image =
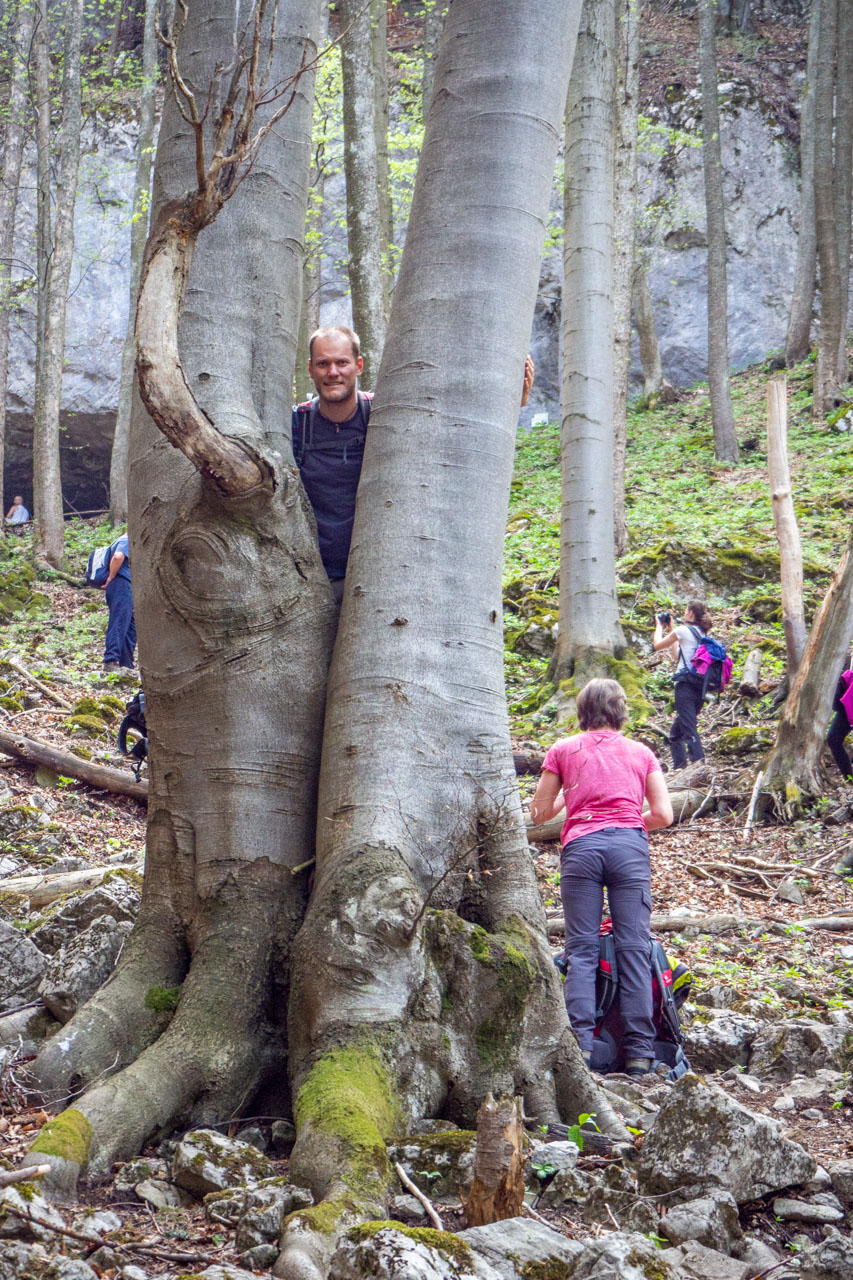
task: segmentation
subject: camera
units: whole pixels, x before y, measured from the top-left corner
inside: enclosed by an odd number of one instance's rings
[[[667,625],[671,623],[672,616],[670,612],[664,611],[657,615],[658,620],[663,624]]]

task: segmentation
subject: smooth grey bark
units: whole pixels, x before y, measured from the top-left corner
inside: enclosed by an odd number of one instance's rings
[[[294,375],[294,396],[298,402],[313,396],[315,389],[308,373],[310,336],[321,324],[323,244],[322,233],[326,171],[328,162],[327,145],[329,114],[325,108],[319,112],[319,100],[315,104],[311,141],[311,160],[302,275],[301,305]],[[320,47],[324,47],[328,39],[329,14],[327,4],[322,4],[321,9],[319,40]]]
[[[639,0],[620,0],[617,12],[618,21],[616,57],[617,64],[615,117],[616,129],[614,197],[613,281],[614,333],[614,540],[617,557],[628,550],[628,535],[625,506],[625,466],[627,435],[628,372],[630,359],[632,285],[634,270],[637,187],[639,72],[640,43],[639,38],[640,9]]]
[[[839,0],[813,0],[820,10],[819,22],[820,30],[815,93],[814,197],[821,298],[820,323],[813,391],[813,417],[821,418],[832,409],[838,387],[838,354],[843,328],[839,251],[837,182],[834,146],[836,76],[835,67],[838,38]]]
[[[393,215],[390,180],[388,135],[389,131],[389,98],[387,64],[387,15],[386,0],[373,0],[371,11],[371,31],[372,61],[375,73],[374,88],[374,124],[377,158],[377,174],[380,220],[380,234],[383,270],[383,301],[386,319],[390,308],[391,284],[391,247],[393,240]]]
[[[577,666],[579,678],[603,673],[604,658],[622,654],[625,644],[620,622],[616,592],[614,537],[614,318],[613,295],[614,177],[617,0],[585,0],[568,96],[565,165],[565,227],[564,252],[562,420],[561,438],[562,482],[559,631],[553,672],[557,682],[571,677]]]
[[[806,632],[803,593],[803,571],[802,550],[793,498],[787,447],[787,379],[783,376],[769,380],[767,388],[767,459],[775,530],[780,551],[782,618],[787,660],[786,676],[789,682],[796,675],[806,643]]]
[[[9,15],[12,25],[9,53],[9,97],[6,105],[3,153],[0,163],[0,494],[1,516],[6,513],[6,501],[3,487],[10,317],[12,305],[12,261],[15,223],[25,138],[25,118],[28,62],[33,31],[34,11],[28,0],[19,0],[13,15]]]
[[[64,13],[65,21],[62,91],[62,124],[60,129],[52,252],[47,268],[44,341],[42,357],[37,371],[33,423],[33,477],[34,511],[38,527],[33,555],[54,568],[61,566],[64,551],[64,526],[59,447],[60,406],[64,357],[67,299],[74,247],[74,221],[81,143],[82,114],[81,57],[83,0],[69,0]]]
[[[37,377],[43,361],[46,320],[48,266],[51,255],[52,238],[51,223],[51,120],[49,41],[48,12],[45,0],[36,0],[34,39],[33,44],[35,75],[34,111],[37,154],[37,225],[36,229],[37,341]]]
[[[422,84],[422,119],[426,122],[432,99],[436,57],[446,12],[445,0],[426,0],[423,16],[423,34],[422,57],[423,61]]]
[[[453,0],[445,26],[403,258],[367,442],[341,618],[327,693],[314,891],[294,952],[294,995],[290,1008],[291,1068],[298,1134],[290,1169],[327,1202],[289,1218],[275,1275],[291,1280],[321,1280],[339,1231],[360,1214],[382,1212],[389,1182],[383,1143],[412,1116],[435,1115],[471,1122],[487,1089],[525,1093],[528,1113],[547,1119],[598,1093],[579,1062],[549,960],[541,905],[525,843],[508,736],[501,627],[501,554],[521,385],[578,9],[564,0],[539,0],[533,20],[519,24],[515,0]],[[483,343],[483,334],[501,331],[500,344]],[[344,1113],[331,1114],[335,1099],[346,1099]]]
[[[753,28],[751,6],[751,0],[715,0],[720,25],[729,32],[751,32]]]
[[[654,315],[654,310],[649,287],[647,270],[644,261],[636,261],[633,280],[632,304],[634,321],[637,330],[644,381],[644,395],[646,399],[660,391],[664,384],[662,365]]]
[[[785,349],[785,359],[788,366],[798,363],[808,355],[815,298],[817,259],[814,192],[814,101],[820,26],[820,5],[814,0],[810,12],[806,80],[801,101],[800,128],[800,201],[797,246],[797,257]]]
[[[123,524],[127,518],[127,475],[131,410],[135,369],[135,346],[136,308],[143,257],[148,229],[152,160],[155,126],[155,100],[157,81],[157,42],[155,30],[158,0],[146,0],[143,35],[142,79],[133,202],[133,221],[131,229],[129,310],[127,329],[123,348],[118,402],[110,468],[110,518],[113,524]],[[120,10],[116,20],[118,27],[121,17]]]
[[[847,354],[851,236],[851,219],[853,215],[853,5],[839,4],[838,19],[836,94],[835,167],[836,222],[838,238],[839,281],[840,293],[840,329],[837,360],[837,380],[840,387],[848,381],[849,365]]]
[[[383,266],[382,211],[380,196],[380,165],[377,144],[377,72],[373,61],[376,49],[372,33],[372,5],[366,9],[362,0],[341,0],[338,9],[342,28],[349,28],[341,43],[348,255],[348,266],[354,327],[360,337],[364,366],[362,380],[364,387],[374,387],[385,339],[387,291]]]
[[[53,1097],[89,1085],[73,1105],[92,1125],[89,1169],[96,1172],[137,1151],[148,1133],[169,1125],[172,1116],[208,1121],[232,1115],[268,1071],[281,1080],[290,941],[303,912],[308,876],[290,871],[311,857],[324,690],[334,617],[332,596],[321,564],[313,521],[290,451],[289,425],[309,159],[311,77],[302,78],[284,126],[272,130],[238,193],[200,237],[186,286],[179,337],[187,393],[196,393],[211,432],[264,474],[254,489],[230,489],[170,445],[134,398],[129,491],[133,585],[150,745],[146,870],[140,915],[113,978],[42,1051],[34,1070]],[[159,310],[147,291],[169,272],[155,271],[174,216],[196,184],[194,136],[169,95],[161,127],[155,170],[151,242],[143,273],[140,313]],[[205,94],[216,64],[232,54],[236,18],[231,0],[210,0],[192,9],[180,41],[180,66],[188,84]],[[271,83],[283,83],[315,47],[320,5],[284,0],[279,6]],[[145,1007],[147,990],[181,987],[174,1015]],[[164,286],[161,311],[175,309]]]
[[[729,384],[728,347],[726,237],[719,108],[717,94],[715,18],[716,0],[698,0],[699,36],[699,54],[701,85],[704,175],[707,233],[708,376],[716,459],[735,463],[739,455]]]
[[[802,800],[819,795],[823,788],[820,761],[836,687],[853,632],[853,541],[851,537],[812,626],[799,668],[784,707],[773,748],[765,762],[761,790],[775,796],[778,809],[787,816],[798,816]]]

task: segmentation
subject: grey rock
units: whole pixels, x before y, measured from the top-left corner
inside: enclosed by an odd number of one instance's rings
[[[539,1188],[542,1182],[537,1173],[537,1168],[544,1169],[550,1166],[552,1174],[574,1169],[579,1155],[579,1148],[570,1141],[550,1143],[537,1143],[531,1149],[525,1162],[525,1177],[528,1185],[535,1189]]]
[[[255,1272],[230,1264],[215,1264],[198,1273],[206,1280],[256,1280]]]
[[[38,992],[49,1010],[62,1024],[66,1023],[86,1000],[93,995],[112,973],[126,938],[133,926],[127,921],[118,922],[111,916],[102,916],[74,938],[49,961]]]
[[[0,1280],[19,1280],[27,1269],[34,1252],[20,1241],[0,1241]]]
[[[271,1130],[271,1140],[273,1148],[278,1155],[289,1155],[296,1141],[296,1127],[290,1120],[282,1119],[273,1123]]]
[[[560,1263],[567,1267],[583,1252],[583,1245],[531,1219],[518,1217],[458,1232],[458,1238],[470,1247],[479,1259],[483,1259],[501,1280],[513,1280],[531,1271],[538,1264],[543,1272],[549,1262],[555,1271]]]
[[[681,1280],[680,1273],[670,1265],[666,1259],[668,1251],[659,1251],[645,1236],[625,1231],[617,1231],[585,1243],[582,1252],[570,1263],[567,1275],[573,1280],[646,1280],[652,1274],[656,1280]]]
[[[830,1165],[828,1170],[833,1190],[843,1204],[848,1207],[853,1206],[853,1159],[838,1161]]]
[[[471,1182],[476,1134],[453,1131],[452,1140],[446,1140],[446,1131],[422,1135],[411,1135],[399,1142],[389,1145],[389,1158],[392,1164],[399,1161],[406,1173],[420,1190],[429,1195],[431,1199],[443,1202],[457,1199]],[[427,1178],[424,1171],[438,1174],[438,1178]]]
[[[107,1244],[95,1250],[89,1257],[93,1265],[97,1270],[93,1275],[100,1276],[101,1272],[109,1270],[117,1270],[122,1264],[126,1256]]]
[[[733,1251],[735,1256],[739,1259],[750,1264],[752,1271],[748,1274],[753,1275],[769,1269],[777,1265],[780,1260],[780,1255],[766,1243],[753,1236],[747,1235],[735,1247]]]
[[[148,1273],[141,1267],[131,1264],[121,1268],[119,1275],[119,1280],[148,1280]]]
[[[796,1103],[794,1098],[786,1095],[781,1095],[772,1103],[774,1111],[783,1112],[789,1112],[796,1110]]]
[[[99,1280],[100,1272],[82,1260],[69,1258],[54,1258],[38,1272],[39,1280]],[[98,1253],[108,1253],[120,1263],[122,1259],[111,1251],[99,1250]]]
[[[405,1223],[420,1220],[424,1215],[425,1211],[423,1205],[412,1195],[404,1194],[391,1197],[389,1208],[389,1215],[391,1219]]]
[[[805,1119],[811,1122],[821,1122],[825,1120],[823,1112],[818,1108],[806,1108],[800,1113],[803,1119]]]
[[[783,880],[780,884],[777,890],[777,895],[779,899],[786,901],[795,905],[803,905],[805,901],[805,896],[802,889],[793,880]],[[833,815],[829,815],[829,821]]]
[[[423,1117],[413,1121],[410,1130],[411,1135],[422,1136],[439,1133],[454,1132],[459,1130],[459,1126],[452,1122],[441,1118]]]
[[[853,1273],[853,1241],[837,1233],[817,1244],[807,1243],[800,1256],[801,1280],[849,1280]]]
[[[243,1222],[247,1223],[247,1230],[252,1229],[260,1240],[275,1239],[280,1229],[283,1218],[294,1211],[313,1205],[313,1197],[308,1190],[275,1178],[260,1183],[254,1187],[243,1187],[207,1194],[204,1199],[205,1214],[209,1221],[221,1224],[233,1229]]]
[[[92,1239],[100,1238],[109,1233],[121,1229],[122,1221],[118,1214],[108,1209],[87,1214],[75,1224],[75,1228]]]
[[[10,1211],[15,1208],[25,1214],[31,1214],[42,1222],[62,1228],[65,1224],[61,1215],[40,1193],[34,1192],[25,1199],[14,1185],[0,1191],[0,1238],[37,1242],[41,1241],[50,1242],[57,1238],[52,1230]]]
[[[781,1197],[777,1197],[773,1202],[773,1211],[776,1216],[784,1220],[802,1222],[810,1224],[832,1224],[836,1225],[843,1222],[845,1217],[843,1209],[833,1207],[833,1206]]]
[[[107,884],[75,896],[34,931],[32,937],[39,949],[50,955],[55,954],[79,933],[101,917],[110,916],[117,921],[134,921],[138,911],[140,896],[138,890],[121,876],[113,876]]]
[[[47,959],[27,935],[4,920],[0,919],[0,1012],[11,1011],[30,1001],[38,994],[39,986],[47,966]]]
[[[269,1270],[275,1262],[279,1253],[278,1245],[266,1244],[259,1244],[239,1255],[240,1264],[253,1272]]]
[[[267,1148],[267,1140],[265,1135],[261,1129],[256,1126],[246,1126],[237,1133],[237,1139],[253,1146],[261,1152],[265,1152]]]
[[[61,1026],[46,1009],[39,1007],[23,1008],[0,1017],[0,1046],[14,1047],[23,1055],[35,1054],[43,1041]]]
[[[762,1093],[764,1087],[761,1082],[754,1077],[745,1072],[735,1072],[731,1078],[733,1083],[739,1088],[754,1095]]]
[[[482,1258],[476,1267],[475,1255],[463,1253],[464,1244],[451,1251],[434,1248],[393,1228],[384,1228],[364,1240],[351,1238],[352,1233],[341,1240],[331,1259],[327,1280],[363,1280],[367,1275],[373,1280],[400,1280],[404,1277],[415,1277],[419,1280],[472,1280],[498,1280],[498,1273]],[[460,1253],[465,1260],[459,1264]]]
[[[624,1167],[614,1164],[605,1169],[602,1178],[594,1181],[583,1205],[583,1217],[586,1222],[606,1225],[609,1230],[616,1221],[624,1229],[648,1234],[656,1231],[659,1224],[657,1207],[653,1202],[639,1197],[635,1175]]]
[[[122,1164],[115,1176],[113,1184],[115,1192],[121,1195],[130,1195],[138,1183],[146,1179],[168,1180],[171,1165],[168,1160],[160,1158],[139,1158]]]
[[[752,1265],[749,1261],[738,1260],[704,1246],[695,1241],[680,1245],[679,1248],[663,1250],[659,1256],[672,1266],[680,1280],[749,1280],[753,1273]]]
[[[231,1187],[253,1185],[273,1174],[274,1170],[269,1160],[252,1146],[226,1137],[214,1130],[200,1129],[189,1132],[177,1145],[172,1161],[172,1178],[175,1184],[200,1199],[210,1192]]]
[[[554,1207],[568,1203],[581,1204],[587,1201],[595,1181],[586,1172],[576,1169],[558,1172],[540,1195],[540,1205]]]
[[[684,1031],[684,1046],[686,1055],[695,1068],[705,1071],[722,1071],[737,1065],[745,1066],[749,1060],[751,1045],[762,1028],[760,1020],[729,1010],[716,1011],[706,1022],[693,1021]]]
[[[650,1194],[678,1191],[681,1199],[690,1199],[720,1187],[729,1191],[739,1203],[806,1181],[814,1176],[817,1164],[800,1145],[784,1138],[774,1120],[755,1114],[720,1089],[689,1073],[676,1083],[646,1136],[637,1166],[641,1191]]]
[[[138,1182],[133,1189],[136,1197],[156,1210],[179,1207],[186,1202],[186,1195],[182,1193],[180,1189],[171,1183],[157,1179],[147,1178]]]
[[[805,1190],[811,1193],[818,1193],[828,1191],[832,1189],[832,1180],[828,1170],[821,1166],[818,1166],[814,1177],[804,1184]]]
[[[851,1029],[846,1020],[839,1025],[829,1025],[806,1019],[797,1019],[765,1027],[755,1038],[749,1062],[750,1073],[761,1078],[787,1082],[797,1076],[813,1076],[820,1068],[845,1069],[845,1041]]]
[[[733,1247],[742,1237],[737,1204],[733,1197],[725,1191],[717,1191],[713,1197],[706,1197],[673,1206],[661,1220],[660,1231],[676,1246],[694,1240],[711,1249],[727,1254],[731,1253]]]

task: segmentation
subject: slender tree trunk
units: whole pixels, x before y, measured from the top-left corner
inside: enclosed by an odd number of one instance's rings
[[[708,371],[716,459],[735,463],[739,455],[729,384],[728,351],[726,238],[719,108],[717,94],[715,18],[716,0],[698,0],[703,146],[707,232]]]
[[[275,1274],[288,1280],[322,1280],[339,1232],[359,1215],[383,1213],[390,1178],[383,1143],[412,1116],[435,1115],[471,1122],[487,1090],[524,1094],[527,1113],[542,1118],[575,1107],[593,1083],[583,1070],[549,966],[541,906],[524,840],[509,743],[502,669],[500,553],[512,466],[514,432],[577,11],[567,0],[541,0],[534,22],[519,23],[516,0],[454,0],[447,19],[382,371],[371,417],[342,613],[328,689],[314,891],[294,954],[294,992],[289,1019],[297,1139],[290,1170],[326,1202],[289,1218]],[[481,339],[500,328],[499,349]]]
[[[773,749],[765,762],[762,789],[776,795],[785,813],[791,816],[798,814],[802,799],[818,795],[822,788],[820,757],[831,712],[833,697],[853,629],[853,537],[851,537],[822,604],[814,620],[799,669],[785,704]]]
[[[35,515],[37,519],[36,558],[56,568],[61,564],[64,552],[64,527],[59,445],[60,414],[67,300],[74,245],[74,221],[81,141],[82,116],[81,55],[83,0],[69,0],[65,13],[65,31],[62,94],[62,123],[60,136],[53,250],[47,276],[44,350],[36,384],[33,434],[33,470]]]
[[[775,528],[780,553],[782,609],[787,659],[787,679],[792,682],[801,662],[806,640],[806,631],[803,598],[803,568],[801,544],[792,495],[787,446],[787,381],[783,376],[770,380],[767,389],[767,442],[768,468]]]
[[[342,64],[344,136],[344,161],[346,177],[348,264],[354,326],[360,337],[364,366],[362,381],[367,388],[374,387],[385,339],[387,290],[383,262],[382,225],[379,158],[377,149],[375,44],[372,35],[371,12],[360,0],[341,0],[339,10],[342,27],[349,29],[341,44]]]
[[[372,61],[375,74],[374,87],[375,97],[374,124],[376,139],[377,170],[380,222],[380,235],[383,270],[383,302],[386,320],[389,312],[392,280],[391,273],[391,247],[393,240],[393,213],[390,182],[388,138],[389,128],[389,99],[387,65],[387,17],[386,0],[373,0],[371,11],[371,31]]]
[[[838,231],[838,249],[840,297],[840,329],[837,362],[837,379],[840,387],[848,381],[849,369],[847,354],[850,272],[851,222],[853,215],[853,6],[849,2],[838,5],[838,38],[836,92],[835,167],[836,224]]]
[[[648,273],[644,262],[636,261],[634,270],[632,300],[634,320],[638,335],[641,363],[644,380],[644,396],[646,400],[660,391],[664,384],[662,365],[655,323],[653,306],[648,281]]]
[[[836,85],[835,68],[838,27],[838,0],[813,0],[820,8],[820,37],[815,92],[815,125],[814,196],[821,297],[820,327],[814,380],[813,415],[821,419],[831,410],[838,388],[838,355],[843,327],[837,216],[838,204],[836,190],[838,176],[835,171],[833,146],[835,89]]]
[[[48,11],[45,0],[36,0],[34,40],[36,138],[37,144],[37,218],[36,241],[37,271],[37,343],[36,382],[40,380],[44,351],[48,289],[47,282],[52,249],[51,184],[51,108]]]
[[[628,550],[628,534],[625,507],[625,458],[626,454],[628,373],[630,358],[632,284],[634,272],[635,230],[637,199],[638,105],[639,77],[639,0],[620,0],[618,12],[617,51],[616,125],[617,133],[615,154],[613,276],[614,334],[614,537],[616,555],[622,555]]]
[[[810,348],[810,338],[815,296],[817,261],[815,214],[814,161],[814,107],[820,25],[820,5],[814,0],[810,13],[806,81],[802,95],[800,125],[800,203],[796,267],[785,349],[786,364],[790,366],[804,359]]]
[[[110,470],[110,518],[113,524],[123,524],[127,518],[127,474],[131,410],[135,367],[136,308],[143,257],[148,231],[151,171],[155,124],[155,100],[157,80],[156,0],[146,0],[143,41],[142,82],[133,202],[133,220],[131,232],[129,313],[122,358],[119,394]]]
[[[321,325],[323,243],[323,219],[326,169],[328,162],[327,144],[329,117],[325,102],[321,106],[318,94],[315,104],[311,143],[311,162],[302,279],[301,306],[295,365],[294,384],[295,400],[301,401],[313,395],[315,390],[308,373],[310,335]],[[328,41],[329,7],[324,4],[321,8],[319,42],[321,49]],[[322,76],[324,68],[322,62],[317,73]]]
[[[26,105],[27,66],[33,32],[34,11],[28,0],[19,0],[14,16],[10,56],[9,83],[9,96],[5,111],[4,147],[0,169],[0,505],[0,524],[6,509],[6,499],[3,484],[4,471],[10,316],[12,307],[12,261],[16,210],[17,206],[25,135],[24,116]]]
[[[613,479],[614,343],[613,274],[615,45],[617,25],[617,0],[585,0],[568,98],[565,170],[565,226],[563,312],[563,353],[562,492],[559,630],[555,662],[556,680],[568,679],[576,670],[580,680],[604,672],[604,658],[622,654],[625,644],[619,620],[615,575]]]
[[[168,1126],[178,1114],[189,1121],[232,1116],[267,1074],[282,1079],[290,941],[303,913],[308,877],[290,872],[311,857],[323,700],[335,609],[287,437],[307,192],[311,76],[302,78],[283,127],[273,129],[238,193],[201,237],[193,257],[196,171],[194,134],[168,96],[156,159],[152,227],[138,302],[139,386],[156,415],[160,431],[135,397],[129,478],[131,557],[150,750],[146,873],[140,914],[112,980],[43,1049],[33,1070],[53,1098],[84,1087],[64,1125],[82,1137],[69,1155],[49,1125],[31,1158],[48,1158],[69,1180],[86,1161],[95,1173],[138,1151],[147,1134]],[[191,85],[207,87],[217,64],[232,56],[237,29],[231,0],[209,0],[190,11],[179,46],[181,71]],[[315,49],[320,4],[281,0],[270,82],[283,83]],[[150,989],[181,989],[174,1015],[151,1008]],[[178,340],[174,325],[186,293]]]
[[[436,55],[446,12],[446,0],[426,0],[424,8],[422,98],[422,116],[425,123],[432,100]]]

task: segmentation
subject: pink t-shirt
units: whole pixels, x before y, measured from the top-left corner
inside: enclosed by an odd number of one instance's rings
[[[650,749],[612,729],[595,729],[559,741],[547,752],[542,767],[560,777],[566,803],[566,819],[561,832],[561,844],[608,827],[631,828],[643,827],[642,810],[648,776],[662,767]]]

